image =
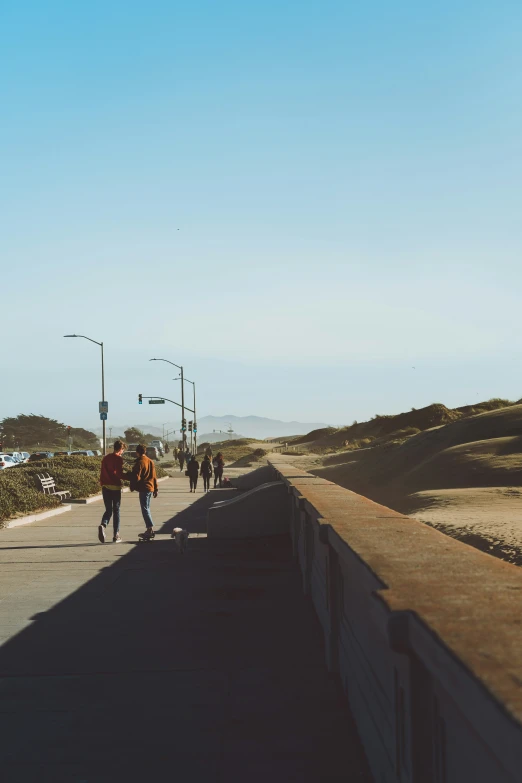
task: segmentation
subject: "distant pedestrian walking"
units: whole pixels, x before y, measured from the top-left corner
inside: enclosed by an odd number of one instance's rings
[[[180,467],[180,473],[181,471],[182,473],[185,460],[185,453],[180,449],[178,453],[178,459]]]
[[[213,462],[214,472],[214,488],[216,488],[218,481],[221,488],[222,486],[222,480],[224,467],[225,463],[221,452],[219,452]]]
[[[189,475],[190,483],[190,492],[196,492],[197,485],[199,472],[199,463],[194,456],[193,456],[188,463],[187,467],[187,471]]]
[[[138,491],[141,509],[146,528],[146,532],[140,535],[141,538],[153,538],[155,534],[153,526],[153,522],[150,511],[150,503],[152,495],[155,499],[158,494],[157,477],[154,462],[145,455],[146,447],[141,444],[136,447],[137,458],[133,466],[131,474],[131,491]]]
[[[123,479],[129,476],[123,470],[123,462],[122,455],[127,447],[123,441],[116,440],[113,445],[114,452],[103,457],[101,465],[100,482],[105,508],[101,523],[98,528],[98,537],[101,543],[105,543],[105,530],[113,516],[113,542],[118,543],[122,541],[119,532],[120,522],[121,489]]]
[[[205,452],[205,456],[207,456],[212,464],[213,453],[211,445],[209,444],[206,449]]]
[[[210,487],[210,478],[211,480],[213,470],[211,461],[208,455],[205,455],[204,459],[202,462],[201,467],[200,474],[203,478],[204,484],[204,490],[205,492],[209,491]]]

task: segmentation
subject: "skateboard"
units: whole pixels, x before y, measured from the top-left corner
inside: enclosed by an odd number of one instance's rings
[[[138,543],[145,542],[149,542],[153,540],[156,534],[154,532],[150,535],[143,533],[139,534],[138,541]]]

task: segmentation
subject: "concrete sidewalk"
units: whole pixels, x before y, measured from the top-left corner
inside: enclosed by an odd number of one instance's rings
[[[177,477],[161,484],[159,498],[151,503],[158,536],[152,543],[136,545],[137,536],[144,528],[136,493],[122,496],[122,544],[99,544],[96,531],[103,509],[101,503],[75,508],[68,514],[22,528],[0,531],[0,751],[0,778],[7,783],[115,783],[119,781],[210,781],[220,783],[370,781],[366,764],[344,697],[325,669],[321,633],[312,609],[302,596],[299,573],[291,558],[287,536],[237,542],[191,538],[186,555],[176,554],[169,532],[178,525],[203,535],[207,506],[225,492],[189,494],[187,478]]]

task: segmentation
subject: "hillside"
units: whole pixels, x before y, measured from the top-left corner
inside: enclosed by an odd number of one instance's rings
[[[397,506],[406,511],[409,495],[422,490],[463,487],[506,486],[519,483],[522,479],[522,404],[471,416],[410,435],[397,442],[386,442],[362,449],[343,451],[324,458],[322,467],[317,469],[322,475],[381,502]]]
[[[311,472],[404,513],[408,513],[460,538],[522,565],[522,515],[520,511],[522,475],[522,404],[511,404],[500,408],[474,414],[435,406],[394,417],[380,417],[365,423],[324,435],[305,445],[310,455],[302,460]],[[333,450],[333,442],[342,437],[347,445],[335,453],[324,453]],[[364,435],[369,442],[358,449],[354,435]],[[435,422],[434,426],[418,432],[419,426]],[[394,426],[407,425],[389,433],[392,418]]]
[[[517,404],[506,400],[496,399],[470,406],[452,409],[437,403],[425,407],[394,415],[376,415],[369,422],[355,422],[350,426],[341,428],[327,427],[315,430],[303,436],[291,440],[292,445],[304,445],[307,450],[318,453],[336,452],[344,448],[348,449],[383,443],[391,440],[404,439],[419,432],[438,427],[481,413],[506,407],[512,407]]]
[[[287,422],[259,416],[242,416],[227,415],[223,416],[204,416],[198,420],[199,432],[210,432],[217,430],[227,431],[231,424],[236,438],[238,437],[237,433],[243,433],[245,437],[261,440],[271,437],[295,436],[304,434],[310,430],[326,426],[322,423],[304,423],[296,421]]]
[[[221,451],[226,466],[231,467],[244,467],[261,461],[266,462],[265,458],[268,453],[265,442],[249,438],[243,438],[216,442],[212,443],[212,450],[214,455]],[[198,459],[201,459],[205,452],[208,442],[201,441],[198,447]]]
[[[224,416],[205,416],[198,418],[198,432],[204,434],[206,440],[211,433],[221,439],[226,439],[230,425],[233,430],[233,437],[238,438],[244,437],[262,440],[271,437],[289,437],[302,435],[314,429],[326,426],[322,423],[305,423],[297,421],[287,422],[259,416],[242,416],[228,415]],[[155,424],[128,424],[122,425],[110,423],[114,433],[122,433],[132,425],[145,432],[150,433],[157,437],[162,437],[163,428]],[[171,429],[174,424],[170,423],[167,428]],[[97,430],[100,434],[102,430],[100,426]],[[187,419],[191,418],[187,414]]]

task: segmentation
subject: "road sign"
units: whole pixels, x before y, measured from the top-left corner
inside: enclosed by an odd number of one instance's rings
[[[162,399],[153,399],[148,401],[150,405],[151,404],[164,404],[166,400]]]
[[[108,412],[108,402],[106,401],[100,401],[99,404],[99,414],[103,413],[107,414]]]
[[[100,415],[100,420],[104,421],[107,420],[107,413],[105,412],[101,412]]]

